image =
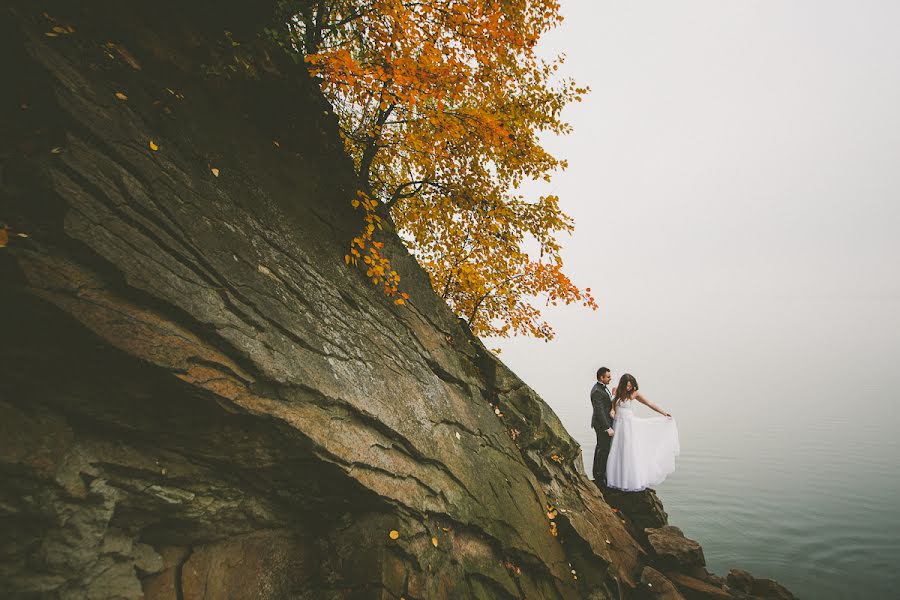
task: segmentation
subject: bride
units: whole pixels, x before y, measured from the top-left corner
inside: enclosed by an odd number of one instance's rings
[[[614,397],[611,413],[614,417],[613,426],[614,432],[606,469],[608,487],[626,491],[639,491],[662,482],[675,468],[675,458],[680,452],[676,423],[671,415],[645,398],[638,390],[638,383],[632,375],[625,373],[612,393]],[[634,400],[642,403],[664,416],[649,418],[641,418],[634,415]]]

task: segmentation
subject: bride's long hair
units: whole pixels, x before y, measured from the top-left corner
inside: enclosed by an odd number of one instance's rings
[[[638,383],[635,377],[629,373],[625,373],[621,377],[617,386],[612,408],[614,411],[621,401],[626,399],[629,397],[639,389]],[[631,390],[627,390],[627,383],[631,383]]]

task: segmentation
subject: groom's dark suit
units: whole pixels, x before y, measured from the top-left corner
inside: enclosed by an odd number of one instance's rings
[[[612,400],[608,388],[598,381],[591,390],[590,398],[593,409],[591,427],[595,429],[597,440],[592,468],[594,479],[598,484],[606,486],[606,464],[610,449],[612,439],[606,431],[612,427],[610,412],[612,405]]]

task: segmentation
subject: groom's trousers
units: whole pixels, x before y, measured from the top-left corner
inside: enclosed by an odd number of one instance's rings
[[[607,461],[610,451],[612,439],[605,430],[595,430],[597,439],[592,468],[593,476],[596,483],[605,486],[606,484],[606,467]]]

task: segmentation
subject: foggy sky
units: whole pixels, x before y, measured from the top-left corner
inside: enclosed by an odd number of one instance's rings
[[[547,311],[558,337],[549,343],[520,338],[486,343],[504,349],[500,357],[547,400],[582,444],[590,439],[588,392],[598,366],[634,373],[647,397],[675,414],[683,437],[720,435],[724,443],[735,443],[735,430],[779,426],[783,414],[791,424],[845,418],[859,406],[899,424],[900,376],[900,167],[900,2],[805,0],[623,0],[617,1],[563,0],[564,25],[545,38],[545,50],[566,52],[565,72],[593,91],[564,114],[576,129],[572,135],[548,140],[548,146],[571,165],[542,191],[559,194],[564,210],[576,219],[577,233],[563,239],[568,274],[581,286],[591,287],[601,308],[596,312],[570,307]],[[793,442],[789,427],[780,440],[788,448]]]

